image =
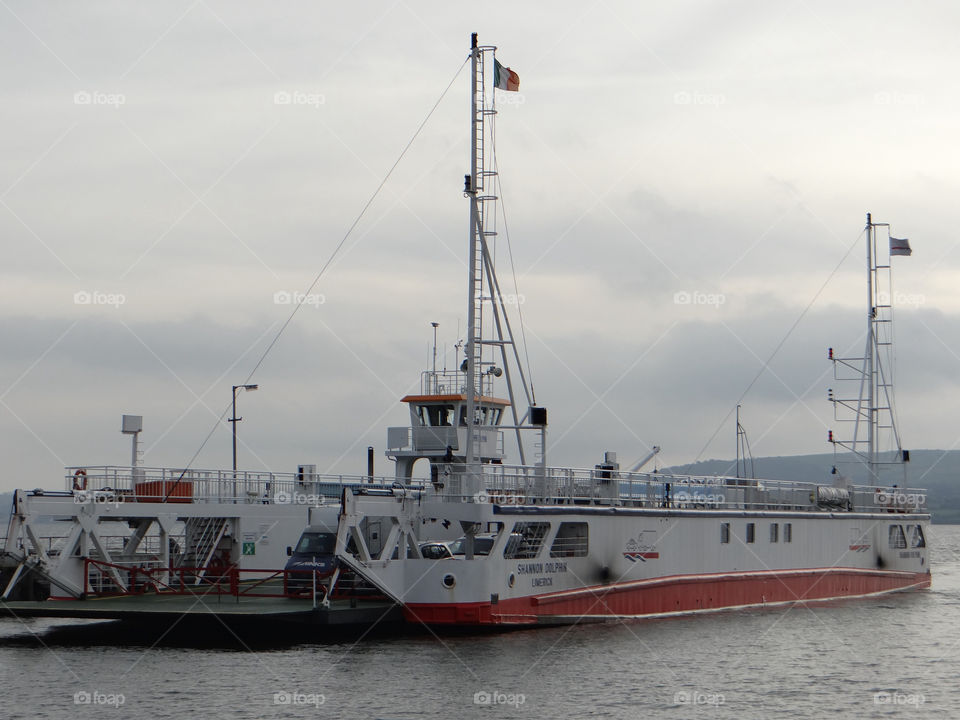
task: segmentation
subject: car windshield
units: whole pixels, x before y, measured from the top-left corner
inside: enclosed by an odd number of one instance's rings
[[[304,533],[301,537],[296,548],[296,553],[303,554],[331,555],[334,553],[336,541],[336,535],[332,533]]]
[[[491,537],[474,537],[474,555],[489,555],[491,549],[495,538]],[[462,537],[451,544],[450,548],[453,555],[466,555],[466,538]]]
[[[451,553],[448,547],[442,543],[428,543],[420,546],[421,553],[425,559],[441,559],[450,557]]]

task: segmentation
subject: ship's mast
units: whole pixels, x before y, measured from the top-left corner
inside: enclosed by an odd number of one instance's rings
[[[531,386],[523,370],[506,306],[494,265],[494,257],[490,244],[496,237],[497,168],[494,159],[494,121],[497,114],[494,88],[487,89],[485,67],[495,61],[495,46],[478,46],[477,33],[471,34],[471,111],[470,172],[465,177],[464,193],[470,204],[467,326],[462,369],[465,374],[463,389],[466,397],[466,419],[468,430],[463,448],[468,477],[471,482],[476,478],[481,460],[478,450],[477,427],[478,406],[493,389],[493,378],[504,377],[514,424],[502,426],[514,430],[521,464],[526,464],[526,454],[520,430],[534,428],[541,433],[540,464],[545,462],[543,435],[546,422],[543,408],[536,409]],[[484,339],[484,302],[490,302],[488,329],[490,338]],[[518,402],[525,401],[528,408],[522,415],[518,410]],[[485,360],[483,348],[490,345],[491,352]],[[533,418],[535,409],[539,420]]]
[[[867,259],[867,295],[868,299],[867,336],[864,367],[867,383],[867,408],[868,418],[867,463],[870,481],[875,482],[877,472],[876,467],[876,425],[877,419],[875,403],[875,384],[876,366],[875,337],[874,328],[876,317],[876,300],[874,296],[875,286],[875,275],[873,246],[874,230],[871,214],[867,212],[866,237]]]
[[[905,474],[909,453],[903,450],[897,426],[893,400],[893,384],[890,349],[893,345],[892,326],[892,277],[890,261],[882,265],[878,259],[877,242],[877,227],[884,227],[889,234],[889,223],[875,223],[868,212],[865,226],[867,271],[867,333],[864,356],[860,358],[835,357],[832,347],[828,354],[834,365],[834,380],[859,383],[859,391],[856,397],[837,395],[830,389],[828,399],[833,403],[835,420],[854,423],[852,438],[835,438],[833,432],[828,433],[830,442],[852,452],[867,469],[867,483],[882,484],[879,475],[882,465],[902,465]],[[881,459],[881,453],[886,450],[894,453],[890,459]]]
[[[467,426],[465,455],[468,468],[476,464],[476,459],[473,424],[476,413],[476,399],[482,347],[480,334],[482,330],[481,310],[482,280],[482,263],[478,262],[479,244],[479,227],[478,184],[482,171],[479,161],[478,145],[483,142],[483,120],[482,115],[483,91],[482,74],[477,74],[482,62],[482,55],[477,43],[477,33],[472,33],[471,40],[471,150],[470,173],[467,177],[465,192],[470,201],[468,310],[467,319],[467,340],[465,349],[466,377],[465,390],[467,398]]]

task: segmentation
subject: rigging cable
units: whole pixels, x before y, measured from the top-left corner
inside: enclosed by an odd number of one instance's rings
[[[735,404],[733,409],[729,410],[713,433],[695,458],[694,463],[699,462],[702,456],[728,420],[736,405],[740,405],[755,384],[768,368],[770,363],[778,353],[796,328],[811,308],[816,302],[826,287],[860,241],[865,231],[863,230],[849,248],[822,284],[813,297],[763,364]]]
[[[347,240],[356,228],[412,145],[419,135],[463,70],[470,58],[469,54],[463,62],[400,153],[397,158],[361,210],[327,260],[323,265],[290,313],[260,357],[243,384],[248,384],[254,375],[261,366],[312,291],[324,275],[344,246]],[[189,470],[231,408],[232,402],[224,410],[182,472],[180,478]]]

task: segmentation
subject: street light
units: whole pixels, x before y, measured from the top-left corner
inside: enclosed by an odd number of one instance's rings
[[[242,385],[236,385],[232,386],[232,417],[227,420],[232,424],[232,464],[234,483],[233,492],[235,501],[237,489],[236,485],[237,461],[237,422],[241,421],[243,417],[237,417],[236,412],[236,406],[237,390],[242,389],[245,391],[254,391],[258,389],[258,384],[246,384]]]

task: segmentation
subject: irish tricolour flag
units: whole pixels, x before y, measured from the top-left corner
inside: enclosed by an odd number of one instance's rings
[[[494,69],[494,87],[507,91],[519,91],[519,75],[508,67],[504,67],[498,60],[494,59],[495,66]]]

